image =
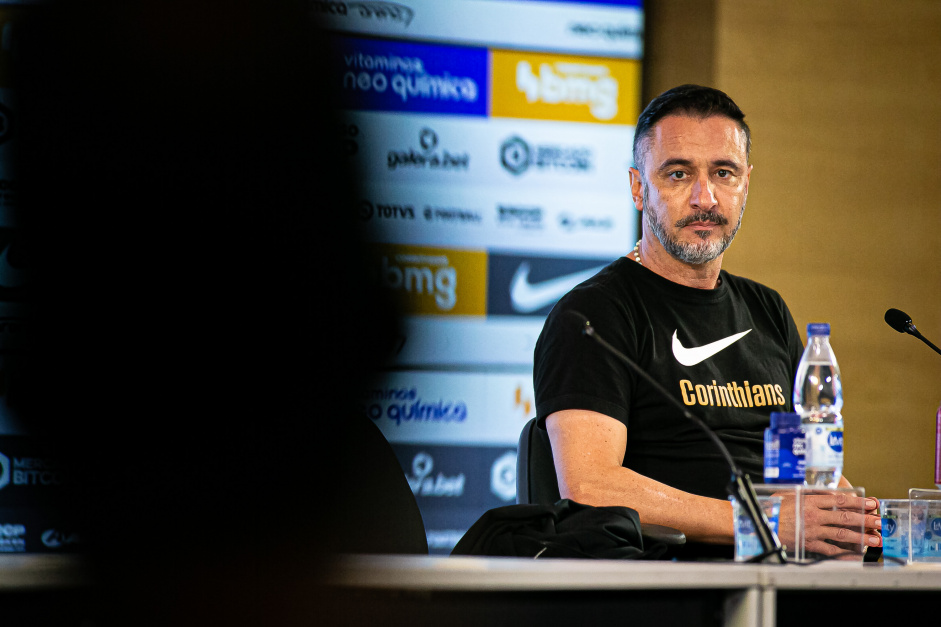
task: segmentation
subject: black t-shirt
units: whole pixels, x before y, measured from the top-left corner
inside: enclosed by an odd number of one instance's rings
[[[723,455],[699,426],[687,419],[649,383],[592,339],[580,333],[584,323],[566,312],[573,310],[585,315],[600,337],[628,356],[716,432],[739,465],[757,483],[763,482],[763,431],[769,424],[771,411],[791,411],[793,379],[804,347],[788,308],[777,292],[753,281],[721,272],[721,283],[715,290],[702,290],[673,283],[626,257],[622,257],[563,297],[551,311],[535,348],[534,375],[537,414],[541,424],[550,413],[566,409],[592,410],[612,417],[627,425],[627,446],[623,465],[643,475],[690,493],[724,499],[731,474]]]

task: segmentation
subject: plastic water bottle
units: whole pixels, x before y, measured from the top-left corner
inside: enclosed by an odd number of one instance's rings
[[[795,411],[800,414],[805,438],[805,484],[809,486],[835,488],[840,480],[843,464],[843,419],[841,413],[843,402],[841,379],[838,364],[829,342],[830,328],[829,323],[812,323],[807,325],[807,344],[797,370],[793,392],[793,402]]]

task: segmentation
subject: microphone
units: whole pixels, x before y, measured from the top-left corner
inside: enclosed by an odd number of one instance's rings
[[[786,553],[758,502],[757,496],[750,478],[738,467],[727,448],[715,432],[698,417],[681,404],[658,382],[629,358],[607,342],[597,333],[585,315],[570,309],[567,313],[577,318],[583,326],[582,333],[591,338],[645,379],[664,397],[677,407],[683,416],[700,427],[719,449],[731,469],[731,478],[727,490],[730,495],[735,496],[745,509],[753,524],[764,552],[755,559],[769,558],[774,563],[786,564]]]
[[[921,335],[916,328],[911,319],[907,314],[895,308],[886,311],[884,318],[888,325],[900,333],[907,333],[916,337],[924,342],[936,352],[941,354],[941,350]],[[937,414],[936,433],[935,472],[935,483],[941,490],[941,409],[940,407]]]
[[[907,333],[921,340],[936,352],[941,354],[941,350],[921,335],[913,323],[911,317],[905,313],[897,309],[892,308],[887,310],[884,317],[887,324],[900,333]]]

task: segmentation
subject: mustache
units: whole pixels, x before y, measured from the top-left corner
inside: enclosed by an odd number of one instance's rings
[[[728,219],[718,214],[709,212],[702,212],[685,217],[679,220],[675,223],[675,227],[682,228],[694,223],[701,222],[711,222],[717,225],[722,226],[728,224]]]

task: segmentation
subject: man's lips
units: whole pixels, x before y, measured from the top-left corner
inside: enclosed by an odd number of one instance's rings
[[[722,215],[710,214],[704,215],[700,214],[686,217],[678,221],[675,226],[679,228],[690,227],[701,229],[709,229],[724,225],[728,222]]]

